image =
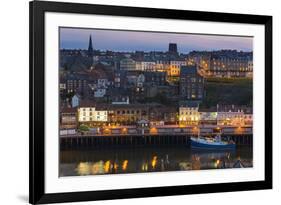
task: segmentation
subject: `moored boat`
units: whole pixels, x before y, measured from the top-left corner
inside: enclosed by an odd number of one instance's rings
[[[222,141],[220,136],[216,136],[215,138],[199,137],[192,137],[191,140],[191,148],[209,149],[218,149],[216,150],[228,149],[232,150],[236,148],[236,144],[232,141]]]

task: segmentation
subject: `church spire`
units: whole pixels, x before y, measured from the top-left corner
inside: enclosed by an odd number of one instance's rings
[[[88,50],[88,54],[89,56],[93,56],[93,48],[91,35],[90,34],[89,41]]]

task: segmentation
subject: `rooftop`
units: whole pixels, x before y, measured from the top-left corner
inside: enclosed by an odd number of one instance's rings
[[[251,114],[252,112],[252,108],[245,105],[228,105],[218,104],[217,107],[218,112],[243,112],[247,114]]]
[[[77,109],[77,108],[66,107],[62,107],[60,110],[61,113],[76,113]]]

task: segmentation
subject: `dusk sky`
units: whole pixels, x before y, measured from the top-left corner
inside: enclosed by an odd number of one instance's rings
[[[247,51],[253,51],[253,37],[247,37],[224,36],[206,35],[182,34],[168,33],[146,32],[104,30],[86,29],[60,28],[60,48],[71,49],[88,49],[89,36],[92,35],[93,45],[94,49],[102,50],[123,51],[134,51],[138,50],[147,51],[168,51],[168,43],[177,43],[178,51],[182,53],[187,53],[193,50],[208,50],[233,49]]]

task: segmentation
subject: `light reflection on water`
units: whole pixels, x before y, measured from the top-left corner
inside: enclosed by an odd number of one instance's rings
[[[237,147],[236,151],[231,152],[227,151],[196,151],[186,147],[176,146],[178,147],[149,147],[127,148],[84,150],[71,150],[73,151],[65,150],[60,152],[60,176],[79,176],[88,175],[111,174],[128,173],[151,172],[187,170],[217,169],[251,167],[253,166],[252,153],[251,147],[243,146],[245,147]]]

